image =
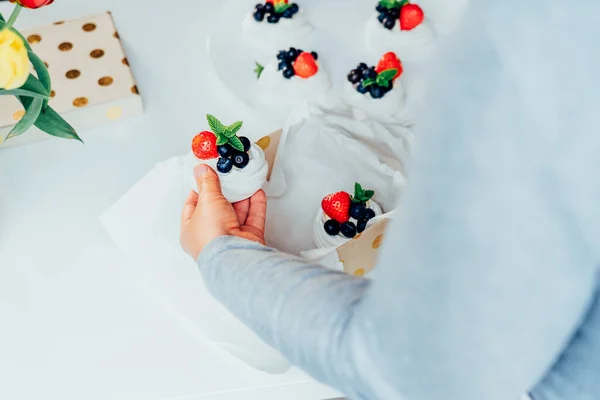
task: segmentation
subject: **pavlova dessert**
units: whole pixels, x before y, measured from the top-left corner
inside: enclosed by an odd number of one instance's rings
[[[318,60],[318,55],[315,51],[307,52],[292,47],[287,50],[280,50],[274,59],[264,66],[256,62],[256,72],[258,78],[260,102],[266,105],[276,108],[290,108],[300,102],[320,95],[329,91],[331,84],[326,72],[321,69]]]
[[[317,214],[313,230],[314,242],[317,248],[338,247],[363,232],[372,222],[374,218],[382,214],[382,209],[372,198],[375,193],[371,190],[364,190],[359,183],[355,183],[354,196],[344,191],[331,194],[322,199],[321,208]]]
[[[345,86],[345,100],[351,105],[359,109],[372,116],[392,116],[400,112],[404,104],[405,94],[399,79],[403,72],[403,67],[401,62],[394,52],[389,52],[383,55],[376,66],[369,66],[365,63],[361,63],[348,74]]]
[[[247,199],[261,189],[266,181],[268,170],[268,165],[263,150],[246,137],[237,135],[241,128],[243,123],[239,121],[227,126],[211,115],[207,115],[208,124],[211,130],[198,133],[192,140],[192,151],[186,158],[186,166],[185,171],[190,186],[194,191],[198,191],[193,171],[194,167],[199,164],[206,164],[215,170],[219,176],[224,196],[232,203]]]
[[[419,50],[419,47],[429,42],[433,37],[433,33],[421,7],[406,0],[380,0],[376,7],[376,14],[367,21],[366,27],[367,45],[371,51],[378,52],[393,50],[405,54],[407,49]]]
[[[258,45],[263,47],[274,48],[274,49],[296,43],[313,32],[314,27],[309,22],[297,3],[290,3],[289,0],[268,0],[264,3],[260,3],[256,5],[253,11],[246,16],[242,23],[242,28],[243,34]]]

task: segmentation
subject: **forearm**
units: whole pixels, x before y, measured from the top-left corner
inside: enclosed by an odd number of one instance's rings
[[[278,349],[293,363],[299,366],[320,380],[348,392],[356,393],[357,399],[360,391],[350,350],[352,334],[356,329],[356,323],[353,319],[354,311],[369,286],[368,280],[329,270],[256,243],[233,237],[221,237],[210,243],[203,251],[198,262],[205,281],[211,293],[245,323],[259,334],[261,338]]]

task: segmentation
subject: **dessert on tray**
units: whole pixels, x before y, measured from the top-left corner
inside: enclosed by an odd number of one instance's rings
[[[243,122],[239,121],[227,126],[211,115],[207,115],[208,124],[211,130],[198,133],[192,140],[192,150],[186,158],[186,165],[185,172],[190,186],[194,191],[198,191],[193,171],[194,167],[199,164],[206,164],[213,168],[219,176],[223,193],[227,200],[234,203],[248,198],[261,189],[265,182],[268,172],[268,165],[263,150],[246,137],[236,135],[242,127]]]
[[[277,108],[289,108],[304,100],[315,97],[328,91],[331,86],[328,76],[318,63],[318,55],[315,51],[307,52],[293,47],[286,50],[280,50],[274,59],[264,66],[256,62],[256,72],[258,79],[260,101]]]
[[[260,3],[256,5],[253,11],[246,16],[242,23],[242,30],[245,36],[247,36],[258,45],[266,47],[276,48],[289,45],[294,42],[311,33],[314,28],[307,19],[297,3],[292,3],[287,0],[268,0],[264,3]]]
[[[404,91],[398,78],[402,75],[403,71],[402,64],[394,52],[388,52],[382,56],[377,65],[369,67],[366,63],[361,63],[348,74],[345,89],[347,102],[368,114],[376,116],[380,115],[387,116],[392,116],[400,112],[404,104]]]
[[[433,33],[421,7],[417,4],[410,3],[409,0],[380,0],[376,7],[376,14],[368,20],[366,26],[367,44],[370,50],[379,52],[388,50],[401,51],[411,47],[416,48],[430,41],[433,37]]]
[[[313,232],[315,245],[319,248],[337,247],[360,234],[369,226],[373,218],[382,214],[382,210],[378,204],[372,199],[375,193],[371,190],[364,190],[359,183],[355,183],[354,196],[352,196],[348,193],[343,191],[331,194],[322,199],[321,208],[317,214]]]

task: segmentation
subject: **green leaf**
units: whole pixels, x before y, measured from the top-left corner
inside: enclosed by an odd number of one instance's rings
[[[227,131],[226,136],[230,137],[234,136],[239,132],[243,125],[243,123],[242,121],[238,121],[232,124],[227,127]]]
[[[47,93],[51,93],[51,80],[50,75],[47,68],[45,64],[36,54],[31,51],[28,51],[28,55],[31,62],[36,72],[38,78],[40,82],[45,88]],[[46,108],[48,104],[48,100],[45,100],[42,108]]]
[[[357,182],[356,182],[354,186],[354,197],[359,198],[362,196],[363,190],[362,186]]]
[[[382,71],[378,74],[378,78],[385,79],[389,81],[393,80],[397,74],[398,73],[398,69],[394,68],[390,68]]]
[[[275,4],[274,7],[275,12],[280,14],[284,12],[291,7],[292,7],[292,4],[288,3],[281,2]]]
[[[13,128],[9,133],[6,138],[7,139],[21,135],[32,127],[38,118],[42,109],[43,102],[44,100],[40,98],[35,98],[32,102],[29,107],[26,108],[26,113],[22,118]]]
[[[219,135],[217,136],[217,140],[216,142],[217,146],[220,146],[225,144],[228,143],[229,139],[224,135]]]
[[[257,76],[257,79],[259,79],[261,75],[264,70],[264,66],[263,66],[257,62],[255,62],[256,66],[255,70],[254,71]]]
[[[213,133],[218,137],[219,135],[223,135],[226,129],[226,128],[217,118],[210,114],[207,114],[206,118],[209,126]]]
[[[30,74],[24,85],[19,88],[19,89],[41,94],[48,96],[49,96],[49,93],[41,83],[38,79],[38,78],[31,74]]]
[[[1,12],[0,15],[0,22],[6,22]]]
[[[372,85],[376,83],[376,81],[375,79],[367,78],[361,83],[364,88],[365,88]]]
[[[234,137],[229,138],[229,144],[235,149],[242,152],[244,151],[244,147],[243,144],[237,136],[232,136]]]
[[[365,202],[369,201],[374,195],[376,193],[372,190],[366,190],[365,192],[364,190],[363,196],[364,202]]]
[[[40,98],[44,100],[46,100],[50,98],[48,95],[34,92],[27,90],[22,89],[18,89],[4,90],[0,89],[0,96],[4,95],[19,96],[31,97],[36,98]]]
[[[41,111],[37,120],[34,125],[35,126],[42,131],[50,135],[61,138],[78,140],[83,143],[82,139],[78,135],[73,127],[64,120],[53,108],[49,106]],[[30,106],[33,101],[32,98],[18,96],[18,100],[23,104],[26,109]]]

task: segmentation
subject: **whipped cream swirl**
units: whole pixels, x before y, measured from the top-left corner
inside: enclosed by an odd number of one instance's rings
[[[265,19],[260,22],[255,20],[252,13],[246,15],[242,23],[242,33],[258,46],[262,47],[269,50],[279,50],[294,44],[299,40],[307,36],[313,32],[314,27],[308,20],[301,9],[291,18],[280,18],[279,22],[275,23],[270,23]]]
[[[220,179],[223,195],[229,202],[234,203],[246,199],[250,197],[263,187],[267,177],[268,171],[268,165],[263,150],[255,144],[254,143],[248,152],[250,159],[248,164],[245,168],[241,168],[234,167],[228,174],[223,174],[217,171],[216,166],[218,158],[203,160],[199,159],[191,152],[186,156],[185,167],[185,171],[188,183],[191,189],[197,192],[198,191],[193,171],[194,167],[199,164],[204,164],[208,165],[216,171]]]
[[[344,90],[345,94],[344,99],[349,105],[361,110],[368,115],[373,117],[392,118],[400,114],[405,103],[405,93],[398,78],[393,84],[393,89],[388,92],[381,98],[374,98],[368,93],[363,94],[358,92],[355,88],[353,84],[347,80],[344,86]]]
[[[320,208],[316,216],[315,223],[313,227],[313,238],[315,246],[318,248],[339,247],[351,239],[347,238],[340,233],[338,235],[332,236],[327,233],[324,228],[324,223],[330,219]],[[366,206],[374,211],[376,216],[380,216],[383,212],[381,208],[373,199],[367,202]],[[375,219],[371,219],[367,224],[367,228],[372,225]],[[350,221],[356,224],[358,222],[354,218],[350,218]]]
[[[433,39],[433,32],[426,18],[419,26],[411,30],[401,30],[397,22],[395,26],[391,30],[384,27],[377,19],[377,14],[376,14],[368,20],[365,28],[366,32],[367,46],[370,51],[382,54],[389,51],[393,51],[405,58],[409,52],[409,55],[418,54],[420,47],[425,45]]]

